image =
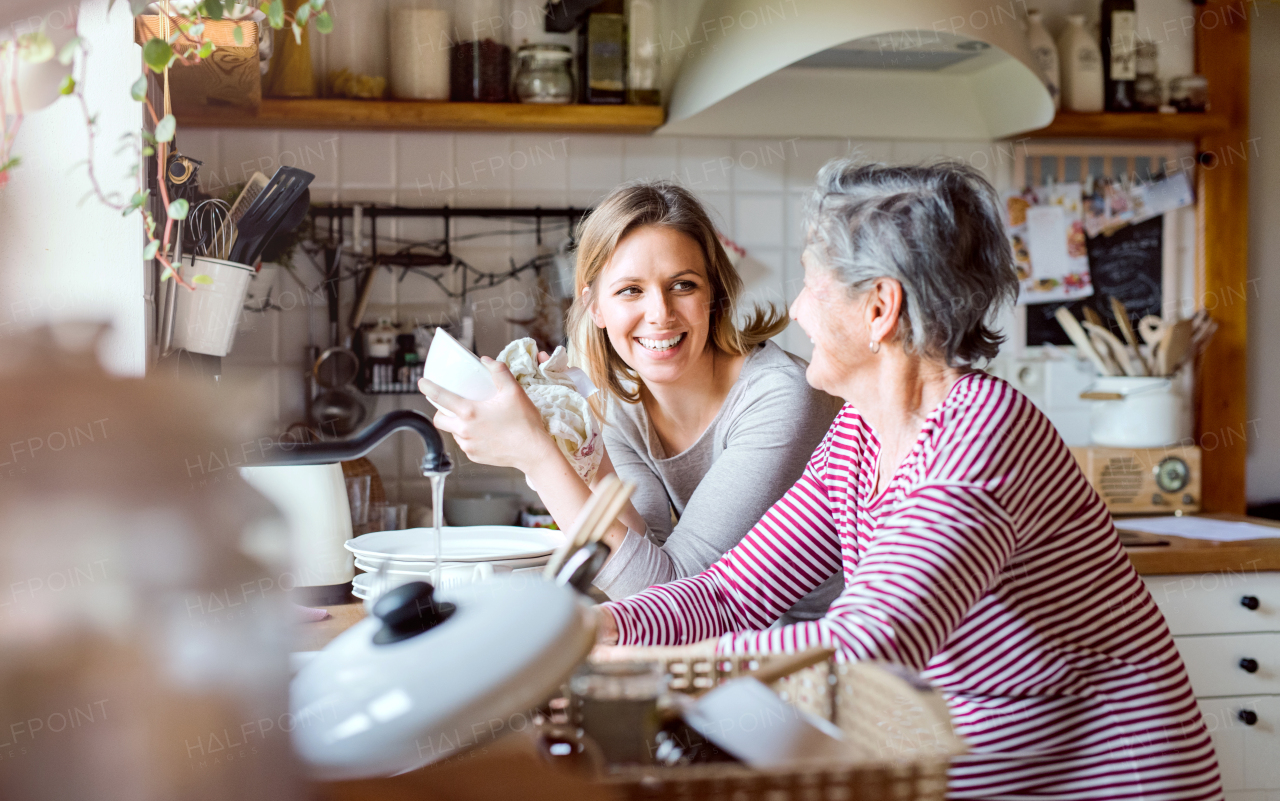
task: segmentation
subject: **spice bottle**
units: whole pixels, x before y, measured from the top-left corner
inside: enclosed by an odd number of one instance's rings
[[[511,52],[508,43],[509,34],[503,0],[459,0],[455,10],[456,42],[452,49],[450,80],[452,101],[507,102],[511,70]]]
[[[603,0],[586,14],[579,29],[580,102],[590,104],[622,104],[626,99],[627,42],[623,0]]]

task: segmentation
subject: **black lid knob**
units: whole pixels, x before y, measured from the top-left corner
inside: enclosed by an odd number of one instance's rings
[[[434,588],[430,583],[417,581],[399,586],[383,594],[374,605],[371,612],[383,621],[383,627],[375,634],[373,641],[377,644],[388,644],[405,640],[438,626],[450,617],[456,609],[454,604],[437,601],[434,597]]]
[[[1256,673],[1259,667],[1258,663],[1255,659],[1249,658],[1242,658],[1238,664],[1241,669],[1249,673]]]
[[[1258,719],[1256,712],[1246,709],[1240,709],[1237,714],[1238,719],[1247,725],[1252,726],[1256,724]]]
[[[1260,605],[1259,599],[1255,596],[1249,595],[1241,597],[1241,605],[1250,610],[1257,610]]]

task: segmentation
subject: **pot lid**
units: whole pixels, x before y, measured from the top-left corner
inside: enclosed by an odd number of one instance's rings
[[[532,574],[432,591],[429,583],[412,582],[385,593],[374,606],[374,615],[342,633],[301,670],[290,685],[294,748],[317,780],[337,780],[388,776],[416,769],[531,724],[529,712],[555,692],[595,644],[595,620],[588,602],[569,587],[561,587]]]
[[[679,135],[888,138],[926,140],[989,140],[1047,126],[1054,118],[1053,100],[1036,73],[1016,4],[983,0],[918,0],[892,3],[881,0],[785,0],[761,4],[758,0],[706,0],[697,23],[679,31],[668,31],[657,45],[665,52],[686,53],[671,93],[668,121],[658,132]]]

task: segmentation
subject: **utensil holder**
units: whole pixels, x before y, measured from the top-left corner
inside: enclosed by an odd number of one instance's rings
[[[233,343],[250,282],[256,272],[250,266],[212,258],[186,256],[184,260],[188,277],[203,273],[212,279],[212,284],[196,284],[194,291],[179,287],[176,292],[174,329],[171,346],[192,352],[221,357],[229,354]]]

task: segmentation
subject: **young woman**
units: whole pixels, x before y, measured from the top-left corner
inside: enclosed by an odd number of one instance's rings
[[[700,573],[736,544],[767,509],[801,476],[805,463],[833,420],[840,403],[805,383],[805,363],[768,340],[786,326],[785,316],[759,309],[742,325],[736,311],[743,283],[729,261],[707,213],[690,192],[670,183],[631,183],[616,190],[588,217],[581,232],[569,326],[574,357],[601,389],[593,401],[603,412],[606,455],[595,481],[613,472],[637,485],[631,505],[604,538],[613,555],[594,583],[612,598],[624,598],[651,586]],[[541,425],[540,414],[502,364],[486,358],[499,391],[487,402],[468,402],[423,379],[420,390],[456,416],[436,414],[435,426],[450,433],[472,461],[521,469],[555,519],[568,526],[589,499],[591,488],[578,476]],[[797,620],[819,618],[843,585],[835,570],[790,611]]]

